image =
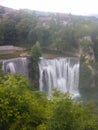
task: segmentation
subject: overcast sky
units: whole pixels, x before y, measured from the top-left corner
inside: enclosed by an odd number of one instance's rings
[[[78,14],[85,15],[94,14],[98,14],[98,0],[0,0],[0,5],[1,5],[17,9],[25,8],[35,10],[43,11],[58,12],[70,13],[80,15]]]

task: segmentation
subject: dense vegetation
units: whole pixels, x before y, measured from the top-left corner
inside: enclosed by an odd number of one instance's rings
[[[0,126],[0,130],[15,130],[19,129],[24,130],[71,130],[98,130],[98,118],[97,113],[98,115],[98,110],[96,110],[94,104],[88,104],[90,105],[80,103],[72,99],[69,95],[65,94],[61,94],[60,92],[56,91],[54,92],[53,97],[49,100],[46,98],[44,93],[32,90],[31,86],[27,80],[24,76],[15,74],[15,75],[8,74],[0,78]]]
[[[57,52],[64,53],[66,50],[68,53],[69,49],[71,51],[77,52],[79,53],[80,46],[92,46],[94,50],[96,60],[98,60],[97,53],[98,44],[97,46],[98,36],[98,19],[94,17],[89,17],[75,16],[70,14],[68,15],[62,15],[61,13],[61,17],[59,14],[39,14],[39,15],[35,12],[28,10],[11,10],[7,12],[5,11],[3,7],[1,7],[0,10],[0,45],[17,45],[30,47],[33,46],[38,40],[43,50],[49,49],[48,50],[54,51],[55,50]]]

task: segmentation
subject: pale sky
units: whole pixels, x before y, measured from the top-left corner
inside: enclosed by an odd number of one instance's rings
[[[0,5],[1,5],[17,9],[27,8],[28,9],[43,11],[55,12],[59,12],[68,13],[75,14],[80,15],[78,14],[85,15],[94,14],[98,14],[98,0],[0,0]]]

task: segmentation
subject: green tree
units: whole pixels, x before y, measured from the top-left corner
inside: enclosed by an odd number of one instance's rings
[[[38,65],[39,59],[41,56],[41,50],[40,43],[38,42],[36,42],[35,45],[34,44],[31,50],[31,54],[30,52],[31,56],[30,62],[31,61],[29,65],[30,67],[29,68],[29,72],[31,79],[31,80],[35,87],[36,88],[38,89],[39,87],[39,66]]]
[[[14,44],[16,42],[17,36],[15,26],[16,22],[12,19],[6,19],[8,20],[4,21],[3,28],[3,35],[4,33],[3,37],[4,37],[3,43],[6,44]]]
[[[40,43],[37,41],[35,44],[35,46],[34,44],[31,50],[31,55],[34,60],[38,61],[39,59],[40,56],[41,58],[41,50]]]
[[[81,103],[77,102],[71,98],[68,94],[63,94],[63,95],[58,92],[56,92],[55,97],[51,100],[52,104],[52,110],[53,110],[52,114],[51,114],[49,119],[48,126],[47,130],[96,130],[98,129],[98,125],[97,123],[98,119],[96,115],[96,113],[94,113],[94,107],[87,106],[83,106]]]
[[[41,92],[31,91],[30,86],[26,78],[20,75],[14,74],[16,75],[6,75],[0,82],[0,130],[37,130],[41,130],[38,128],[44,127],[44,128],[46,127],[46,123],[48,115],[48,109],[46,109],[48,105],[48,101],[45,97]]]
[[[17,20],[18,19],[19,19],[16,25],[17,35],[18,33],[18,38],[19,42],[25,42],[29,41],[28,38],[29,33],[31,29],[34,29],[37,23],[37,19],[33,12],[28,10],[19,10],[20,15],[19,13],[18,16]]]
[[[91,40],[85,39],[83,39],[80,43],[81,46],[86,46],[84,47],[89,46],[93,46],[94,44]]]
[[[41,46],[47,47],[50,43],[50,34],[49,29],[45,27],[39,26],[40,27],[36,27],[36,32],[37,40],[40,42]]]
[[[0,22],[0,45],[3,45],[4,39],[4,29],[3,24],[1,19]]]

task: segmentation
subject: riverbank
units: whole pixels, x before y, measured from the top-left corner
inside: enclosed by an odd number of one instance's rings
[[[14,46],[10,45],[9,46],[7,45],[5,46],[0,46],[0,60],[6,59],[15,58],[22,56],[23,56],[24,52],[25,54],[26,49],[21,47]]]

